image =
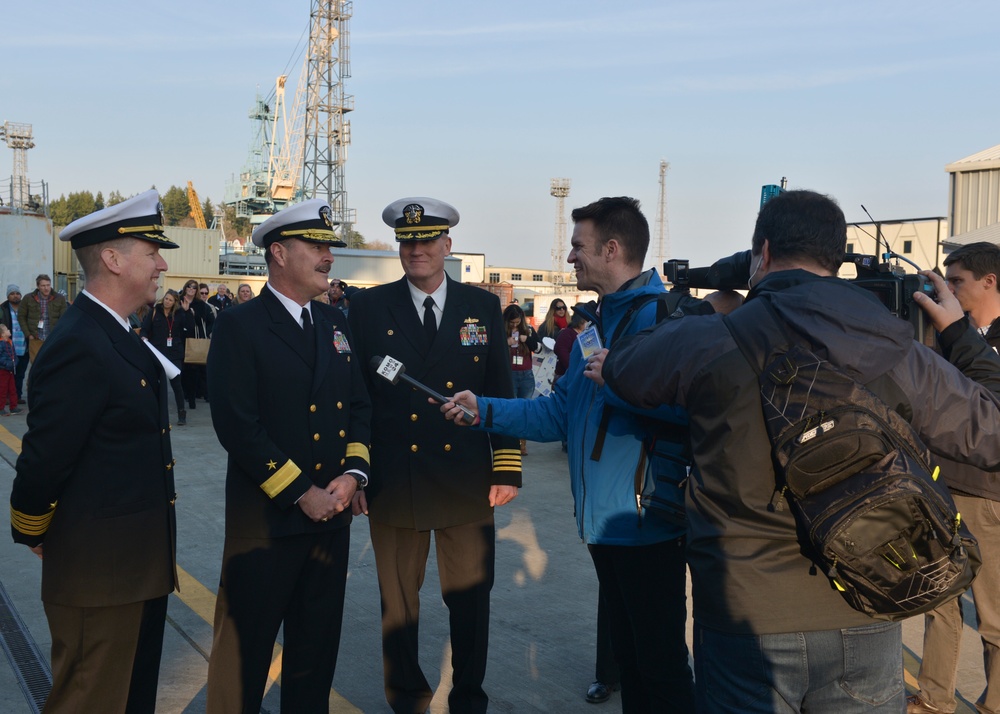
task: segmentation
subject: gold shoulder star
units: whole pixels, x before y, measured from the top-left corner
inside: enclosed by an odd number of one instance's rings
[[[276,469],[276,465],[277,466],[275,461],[271,460],[267,464],[269,470],[273,470]]]

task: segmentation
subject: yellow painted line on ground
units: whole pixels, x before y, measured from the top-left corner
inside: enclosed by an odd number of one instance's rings
[[[216,598],[212,591],[178,565],[177,567],[179,592],[172,593],[211,627],[213,627]],[[282,666],[282,646],[275,643],[272,662],[268,675],[268,681],[265,688],[265,695],[280,678]],[[332,688],[329,703],[337,711],[352,714],[362,714],[362,710],[354,706]],[[0,425],[0,442],[7,446],[19,455],[21,451],[21,441],[4,427]]]
[[[177,566],[179,590],[176,594],[181,601],[208,624],[213,626],[216,596],[206,587],[182,568]]]
[[[12,449],[15,453],[20,454],[21,448],[21,441],[5,428],[0,425],[0,442]]]

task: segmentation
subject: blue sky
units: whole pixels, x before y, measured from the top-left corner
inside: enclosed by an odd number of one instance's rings
[[[787,176],[791,187],[817,189],[838,198],[849,221],[865,220],[861,202],[880,220],[947,215],[947,164],[1000,142],[1000,94],[996,91],[1000,49],[994,37],[1000,13],[996,2],[844,1],[838,3],[644,0],[609,2],[557,0],[493,2],[355,0],[351,26],[352,76],[345,87],[355,98],[347,176],[349,203],[358,211],[357,229],[370,239],[392,239],[379,217],[386,203],[406,195],[431,195],[455,204],[463,218],[453,233],[455,251],[486,253],[488,264],[550,267],[556,202],[549,194],[549,179],[566,176],[573,181],[568,208],[608,195],[633,195],[641,200],[655,236],[659,161],[670,161],[667,181],[670,252],[700,265],[748,245],[762,185]],[[245,163],[252,130],[247,115],[258,89],[266,96],[278,74],[299,75],[298,48],[308,25],[309,0],[145,3],[52,1],[5,6],[0,51],[0,119],[33,124],[36,147],[28,153],[29,177],[47,181],[53,196],[86,189],[130,193],[193,182],[201,197],[221,201],[226,183]],[[0,174],[9,173],[13,153],[1,147]]]

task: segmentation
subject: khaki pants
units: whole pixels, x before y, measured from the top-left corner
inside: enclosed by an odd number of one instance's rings
[[[985,714],[1000,712],[1000,501],[957,494],[952,495],[963,520],[979,542],[983,564],[972,586],[978,632],[982,641],[984,664],[987,686],[977,702],[977,710]],[[961,598],[956,598],[925,615],[925,629],[922,660],[918,680],[922,699],[943,712],[955,712],[956,706],[955,691],[960,644],[964,623]]]
[[[29,336],[28,348],[29,354],[29,362],[33,363],[37,355],[43,344],[43,340]]]

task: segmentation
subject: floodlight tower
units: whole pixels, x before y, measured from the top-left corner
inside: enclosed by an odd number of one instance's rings
[[[30,186],[27,173],[27,150],[33,148],[35,145],[32,139],[32,125],[24,123],[6,122],[0,128],[0,138],[4,139],[8,147],[12,149],[14,154],[11,193],[12,208],[23,209],[30,201]]]
[[[345,93],[343,81],[350,76],[349,30],[348,23],[354,9],[351,0],[311,0],[309,45],[307,59],[307,96],[305,110],[305,131],[303,163],[303,191],[307,197],[327,199],[332,209],[334,221],[343,237],[347,237],[355,220],[355,211],[347,207],[345,167],[350,136],[350,123],[344,116],[354,109],[354,97]]]
[[[552,254],[552,268],[554,272],[559,273],[565,272],[566,233],[565,200],[570,191],[571,180],[567,178],[553,178],[550,183],[550,194],[557,199],[555,230],[555,239]]]
[[[659,197],[657,211],[657,235],[658,259],[657,270],[662,270],[662,264],[670,258],[669,231],[667,219],[667,203],[665,178],[669,167],[669,162],[661,159],[659,167]]]

